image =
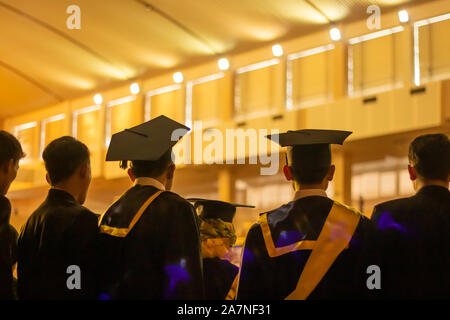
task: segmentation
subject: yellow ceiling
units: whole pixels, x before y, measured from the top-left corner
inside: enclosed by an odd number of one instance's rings
[[[366,9],[369,4],[378,4],[383,11],[392,10],[406,3],[424,2],[420,0],[381,0],[377,1],[337,0],[79,0],[0,0],[0,118],[28,111],[82,95],[91,91],[113,86],[140,76],[149,76],[182,66],[195,64],[214,59],[220,55],[238,52],[266,44],[276,39],[285,39],[319,30],[330,23],[354,20],[367,16]],[[66,27],[66,21],[69,16],[65,9],[72,4],[77,4],[81,10],[81,30],[71,30]]]

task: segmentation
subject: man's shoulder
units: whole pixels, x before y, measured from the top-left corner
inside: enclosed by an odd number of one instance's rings
[[[186,205],[190,205],[190,202],[176,193],[171,191],[163,191],[160,196],[161,197],[166,200],[168,200],[172,201],[176,203],[180,203]]]
[[[340,209],[343,212],[348,215],[354,216],[359,218],[364,219],[364,215],[358,210],[350,206],[335,200],[334,199],[334,203],[333,203],[335,207]]]
[[[158,198],[163,203],[163,207],[171,208],[176,207],[184,208],[189,210],[193,209],[193,207],[191,203],[187,200],[176,193],[169,191],[163,191]]]
[[[163,191],[159,196],[154,199],[151,205],[146,209],[155,213],[160,213],[157,215],[166,218],[171,217],[175,218],[180,215],[184,215],[188,214],[190,217],[195,211],[191,203],[179,195],[173,192],[169,191]]]
[[[401,198],[383,202],[378,204],[374,207],[374,214],[375,216],[380,214],[384,212],[388,212],[393,213],[401,211],[407,210],[414,207],[414,197],[403,197],[405,198]]]
[[[126,193],[118,200],[125,201],[134,201],[138,198],[146,199],[154,195],[157,191],[162,191],[152,186],[146,186],[136,185],[126,191]],[[185,199],[176,193],[169,191],[163,190],[157,198],[155,198],[155,203],[163,202],[168,203],[175,205],[190,205],[190,202]]]
[[[68,205],[53,205],[47,202],[45,202],[31,214],[27,222],[27,223],[32,225],[45,223],[48,224],[52,224],[53,223],[58,224],[63,221],[67,221],[67,222],[75,220],[89,221],[96,222],[98,219],[98,215],[94,213],[90,210],[82,205],[75,203]]]

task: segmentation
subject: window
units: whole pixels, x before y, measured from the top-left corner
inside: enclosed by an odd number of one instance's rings
[[[184,123],[184,93],[179,84],[169,86],[157,89],[147,92],[146,96],[145,115],[145,121],[152,119],[161,115],[165,115],[170,118],[174,120],[179,122]]]
[[[40,156],[41,158],[44,149],[50,142],[56,139],[65,135],[65,128],[64,124],[65,114],[60,114],[49,118],[44,119],[41,123],[40,152]]]
[[[14,134],[20,142],[23,150],[26,155],[26,157],[20,161],[24,164],[33,161],[36,157],[36,153],[39,139],[39,135],[37,129],[37,121],[27,123],[14,127]]]
[[[105,143],[108,147],[112,134],[139,124],[142,122],[142,114],[143,114],[140,103],[139,104],[140,100],[137,100],[135,96],[127,97],[112,101],[107,104],[106,117],[106,124]]]
[[[230,93],[226,91],[224,73],[219,73],[204,77],[188,82],[186,86],[187,93],[186,94],[186,124],[192,120],[196,121],[200,120],[204,122],[203,127],[208,127],[217,123],[220,118],[220,113],[222,109],[228,107],[224,105],[229,100],[225,97]]]
[[[283,93],[282,87],[284,82],[282,75],[284,71],[280,63],[279,59],[272,59],[236,69],[235,88],[235,116],[252,117],[262,114],[269,113],[277,108],[278,101],[277,97]]]
[[[450,77],[450,59],[447,57],[450,50],[450,43],[448,40],[450,29],[450,14],[444,15],[414,22],[414,81],[417,86],[422,82],[437,80]]]
[[[401,38],[401,32],[405,29],[401,26],[353,38],[349,40],[348,55],[348,96],[369,94],[381,91],[392,89],[401,85],[399,68],[403,50]]]
[[[286,109],[293,109],[325,102],[331,98],[331,84],[330,70],[333,65],[331,60],[332,58],[331,51],[335,46],[330,44],[296,53],[290,54],[287,57],[286,101]]]

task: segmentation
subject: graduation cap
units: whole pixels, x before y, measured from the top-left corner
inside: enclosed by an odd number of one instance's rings
[[[212,200],[197,198],[189,198],[188,201],[194,202],[194,208],[199,212],[200,210],[199,216],[203,219],[217,219],[219,218],[226,222],[230,222],[231,223],[235,215],[236,209],[238,207],[256,208],[253,206],[248,205],[234,204],[217,200]]]
[[[283,147],[289,146],[310,145],[327,144],[325,145],[334,144],[338,144],[342,145],[344,141],[352,132],[349,131],[333,130],[305,129],[301,130],[292,131],[290,130],[285,133],[268,135],[265,137],[271,140],[278,139],[277,142]]]
[[[269,135],[265,137],[278,143],[283,147],[289,147],[288,152],[286,155],[286,163],[288,163],[288,153],[291,157],[300,158],[309,158],[311,163],[311,164],[322,165],[326,165],[331,159],[330,144],[338,144],[342,145],[346,138],[352,133],[351,131],[333,130],[309,129],[304,129],[302,130],[288,131],[285,133]]]
[[[112,135],[111,140],[106,157],[106,161],[116,161],[139,160],[156,161],[178,142],[178,141],[191,129],[163,115],[161,115],[151,120],[134,127],[119,132]]]

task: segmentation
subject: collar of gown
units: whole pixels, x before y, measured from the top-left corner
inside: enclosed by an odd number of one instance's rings
[[[153,186],[160,190],[166,191],[165,190],[165,186],[159,181],[153,178],[147,177],[140,177],[135,179],[134,185],[138,185],[137,184],[144,186]]]
[[[55,187],[51,187],[48,192],[48,194],[47,199],[51,201],[58,201],[67,202],[71,203],[78,204],[78,203],[72,194],[62,189]]]
[[[294,201],[304,197],[315,196],[328,197],[324,189],[302,189],[298,191],[297,191],[294,196]]]

